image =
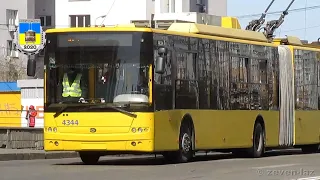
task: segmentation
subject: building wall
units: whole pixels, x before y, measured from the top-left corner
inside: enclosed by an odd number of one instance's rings
[[[1,100],[0,105],[0,127],[21,127],[21,101],[20,88],[17,87],[17,83],[15,82],[0,82],[0,96]]]
[[[223,16],[227,16],[227,0],[155,0],[155,13],[170,13],[193,12],[201,12],[199,8],[200,8],[199,4],[201,4],[205,6],[205,13],[211,14],[212,15]]]
[[[0,97],[2,101],[1,100],[0,107],[0,127],[21,127],[21,97],[20,92],[0,92]]]
[[[42,24],[42,27],[44,31],[50,28],[54,28],[55,26],[55,0],[34,0],[35,2],[35,8],[34,12],[35,16],[36,19],[40,19]],[[44,54],[40,53],[42,54],[39,54],[35,57],[37,62],[36,73],[35,77],[33,78],[39,79],[43,79],[44,77]]]
[[[7,23],[8,25],[7,18],[7,9],[13,10],[17,10],[18,12],[18,18],[27,18],[28,5],[28,1],[26,0],[7,0],[5,1],[1,1],[0,12],[1,13],[0,18],[0,25],[1,23],[0,30],[0,43],[2,46],[5,45],[7,40],[12,40],[12,37],[8,30]]]
[[[42,24],[43,29],[46,29],[54,27],[55,23],[55,0],[34,0],[35,2],[35,10],[34,8],[35,18],[38,19],[43,18],[44,20],[44,24]],[[50,17],[50,23],[48,17]]]
[[[207,2],[207,13],[210,14],[216,15],[219,16],[227,16],[227,0],[206,0]]]
[[[85,1],[69,0],[57,0],[55,6],[56,7],[55,14],[55,23],[57,28],[70,27],[71,22],[70,15],[90,15],[90,24],[95,26],[95,22],[100,25],[103,21],[103,24],[108,25],[121,24],[130,23],[131,19],[141,20],[150,19],[152,11],[154,2],[149,0],[107,0],[89,0]],[[104,18],[99,18],[99,16],[105,15],[108,15]]]

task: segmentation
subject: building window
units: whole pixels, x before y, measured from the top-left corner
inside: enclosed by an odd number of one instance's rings
[[[7,21],[6,23],[8,27],[9,31],[15,31],[16,22],[18,19],[17,20],[18,16],[18,10],[6,9],[6,21]]]
[[[13,45],[12,40],[7,40],[7,45],[6,50],[7,52],[7,56],[11,56],[11,53],[13,49],[12,46],[13,48],[12,43]]]
[[[45,27],[52,26],[52,17],[50,16],[40,16],[41,26]]]
[[[90,19],[90,15],[71,15],[69,16],[70,18],[70,27],[89,27],[91,23]]]
[[[205,13],[206,11],[206,7],[203,0],[196,0],[196,4],[198,7],[198,12],[201,13]]]

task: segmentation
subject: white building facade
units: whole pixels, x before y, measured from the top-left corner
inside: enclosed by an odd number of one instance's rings
[[[161,13],[173,13],[192,12],[205,13],[218,16],[227,16],[227,0],[155,0],[155,12],[156,14]]]
[[[103,25],[125,24],[130,23],[131,20],[150,20],[153,14],[160,13],[198,12],[212,14],[220,16],[227,16],[227,0],[107,0],[55,0],[55,20],[56,28],[73,27],[84,27],[105,24]]]

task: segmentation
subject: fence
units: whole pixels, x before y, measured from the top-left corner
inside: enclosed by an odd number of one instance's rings
[[[38,128],[18,127],[9,127],[3,128],[5,127],[0,127],[0,144],[1,148],[14,149],[27,149],[25,148],[32,149],[43,149],[44,145],[43,144],[44,137],[43,139],[43,128]]]

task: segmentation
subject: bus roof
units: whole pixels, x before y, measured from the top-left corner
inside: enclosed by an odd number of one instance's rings
[[[234,39],[254,41],[259,42],[263,42],[267,43],[268,41],[264,34],[259,32],[250,31],[238,29],[207,25],[203,24],[191,23],[172,23],[170,27],[166,30],[160,32],[168,31],[180,33],[187,33],[204,35],[221,37]],[[127,25],[120,25],[104,27],[92,27],[70,28],[66,28],[48,29],[45,33],[55,33],[78,32],[92,32],[125,31],[130,31],[135,32],[133,31],[144,32],[153,32],[153,31],[157,32],[158,31],[151,28],[145,27],[137,27],[133,24],[129,24]]]
[[[320,42],[304,43],[298,37],[288,36],[285,38],[275,38],[273,42],[274,44],[281,45],[286,45],[293,46],[293,48],[298,49],[302,49],[314,51],[320,51]]]
[[[197,34],[215,36],[229,38],[244,40],[254,41],[263,42],[268,42],[268,40],[264,35],[263,33],[231,28],[227,28],[216,26],[212,26],[203,24],[189,23],[174,23],[167,29],[170,31],[180,32],[187,33]]]

